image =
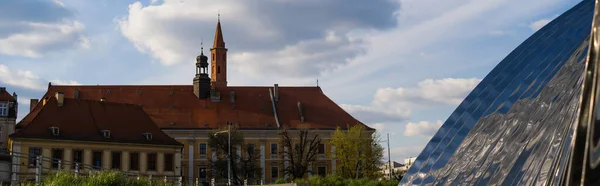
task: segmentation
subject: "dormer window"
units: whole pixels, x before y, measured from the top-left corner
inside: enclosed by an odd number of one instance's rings
[[[143,133],[143,135],[147,138],[145,139],[149,141],[152,140],[152,133]]]
[[[60,132],[58,127],[50,127],[49,129],[53,136],[59,136],[60,133],[58,132]]]
[[[110,130],[102,130],[101,132],[104,138],[108,139],[109,137],[110,139],[111,133],[110,135]]]

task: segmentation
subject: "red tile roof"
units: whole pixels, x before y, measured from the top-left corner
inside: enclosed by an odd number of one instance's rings
[[[140,105],[158,126],[163,129],[213,129],[231,122],[238,124],[241,129],[264,129],[269,130],[278,129],[274,115],[269,91],[269,87],[252,87],[248,86],[240,87],[221,87],[217,88],[221,95],[220,102],[211,102],[211,99],[198,99],[193,93],[193,86],[189,85],[155,86],[51,86],[44,97],[52,96],[57,92],[63,92],[66,98],[74,98],[76,88],[80,99],[97,100],[104,98],[109,102],[126,103]],[[334,129],[339,126],[345,129],[348,125],[363,124],[345,111],[325,95],[319,87],[279,87],[279,100],[276,105],[279,122],[292,128],[297,128],[301,122],[298,106],[299,101],[302,106],[302,111],[305,119],[304,124],[316,129]],[[32,120],[27,116],[18,124],[23,126]],[[234,92],[235,103],[230,101],[230,91]],[[31,112],[35,112],[40,108],[36,108]]]
[[[0,101],[16,101],[16,100],[9,92],[8,93],[4,87],[1,87],[0,90]]]
[[[14,139],[25,138],[66,140],[85,141],[110,142],[145,144],[153,144],[179,146],[184,146],[172,138],[159,129],[149,116],[139,106],[130,104],[94,101],[90,100],[65,98],[63,107],[58,107],[56,98],[51,97],[44,106],[41,102],[36,106],[35,110],[28,115],[28,125],[24,126],[10,137]],[[59,127],[59,136],[54,136],[50,129],[52,127]],[[110,138],[105,138],[102,133],[102,130],[110,130]],[[142,133],[152,133],[152,139],[148,141]]]

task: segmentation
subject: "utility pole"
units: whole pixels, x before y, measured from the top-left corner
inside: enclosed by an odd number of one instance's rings
[[[389,134],[388,132],[387,134],[387,139],[388,151],[388,155],[389,171],[389,179],[391,182],[392,178],[392,170],[391,155],[389,141],[390,143]]]
[[[214,136],[216,136],[221,133],[228,133],[228,153],[227,157],[228,167],[228,186],[230,186],[232,185],[231,172],[231,132],[230,125],[232,125],[228,122],[227,121],[228,129],[227,131],[220,131],[215,133]]]

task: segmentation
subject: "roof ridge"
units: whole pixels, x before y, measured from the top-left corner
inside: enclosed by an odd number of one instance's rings
[[[48,101],[50,101],[49,99],[46,103],[46,104],[42,104],[39,109],[40,109],[36,114],[35,112],[35,116],[31,116],[33,117],[31,121],[29,121],[29,123],[19,130],[19,132],[15,132],[14,134],[18,133],[29,127],[31,123],[32,123],[38,119],[37,115],[38,115],[43,112],[46,107],[47,104],[49,104]],[[36,105],[36,106],[40,104],[39,103],[37,104]]]

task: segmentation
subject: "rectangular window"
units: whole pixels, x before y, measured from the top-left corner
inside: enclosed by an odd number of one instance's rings
[[[318,153],[319,154],[324,154],[325,152],[325,145],[323,144],[319,144],[318,147],[318,151],[317,149]]]
[[[59,160],[61,161],[60,163],[63,164],[62,159],[63,161],[63,149],[52,149],[52,168],[54,169],[58,169],[59,165]]]
[[[250,143],[251,144],[247,144],[247,148],[248,154],[253,155],[254,155],[255,149],[255,148],[254,144]]]
[[[199,168],[198,177],[200,179],[206,179],[207,177],[207,172],[206,168],[202,167]]]
[[[294,151],[299,152],[301,148],[299,147],[301,147],[300,144],[295,144],[294,147]]]
[[[207,144],[205,143],[200,143],[199,146],[199,154],[204,155],[208,154],[207,153]]]
[[[131,152],[133,153],[130,153],[130,170],[135,170],[135,171],[139,170],[139,153],[135,152]]]
[[[93,169],[101,169],[102,167],[102,151],[93,151],[93,155],[92,160]]]
[[[278,167],[274,166],[272,167],[271,168],[271,176],[272,178],[276,178],[280,177],[278,175]]]
[[[274,143],[272,144],[271,145],[271,154],[278,154],[278,144]]]
[[[36,167],[37,163],[37,156],[40,156],[41,154],[41,148],[37,147],[30,147],[29,150],[29,167]]]
[[[0,103],[0,116],[7,116],[8,114],[8,105],[4,103]]]
[[[120,170],[121,168],[121,152],[112,152],[112,157],[111,157],[112,159],[111,168],[114,169]]]
[[[72,165],[73,169],[76,169],[78,164],[80,170],[81,168],[82,170],[83,156],[83,150],[78,149],[74,149],[76,150],[73,150],[73,161]]]
[[[165,154],[164,156],[165,160],[164,158],[164,164],[165,166],[164,171],[173,171],[174,169],[174,163],[173,165],[174,159],[174,155],[172,154]]]
[[[148,171],[156,171],[157,158],[157,154],[153,153],[148,153],[147,155]]]
[[[326,167],[324,166],[319,166],[317,170],[317,174],[321,177],[325,177],[326,175]]]

